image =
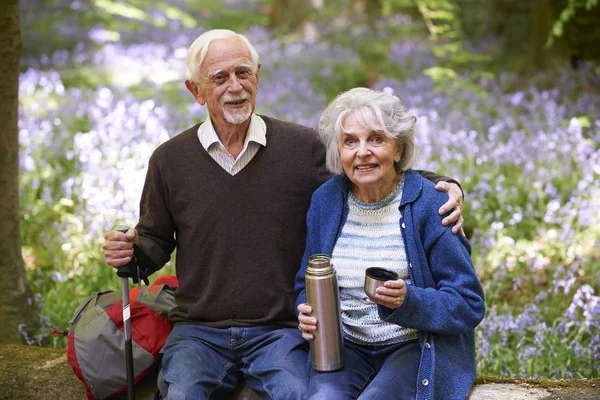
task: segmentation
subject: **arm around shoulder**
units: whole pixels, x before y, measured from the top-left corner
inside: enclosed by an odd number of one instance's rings
[[[424,178],[436,184],[440,182],[445,182],[452,183],[458,186],[461,190],[462,192],[462,187],[458,181],[452,178],[429,171],[425,170],[414,170],[418,173]]]

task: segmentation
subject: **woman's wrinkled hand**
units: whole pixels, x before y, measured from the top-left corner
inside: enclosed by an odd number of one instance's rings
[[[406,295],[406,285],[403,279],[394,280],[386,281],[382,287],[378,287],[376,291],[376,295],[374,301],[377,304],[387,307],[391,309],[396,309],[402,306]]]
[[[314,340],[314,333],[317,329],[317,319],[311,316],[312,311],[312,307],[305,303],[302,304],[298,305],[299,316],[298,317],[299,324],[298,328],[302,331],[302,335],[304,339],[309,340]]]

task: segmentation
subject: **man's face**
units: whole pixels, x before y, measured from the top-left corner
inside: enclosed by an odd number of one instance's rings
[[[186,86],[194,96],[199,104],[207,106],[211,118],[215,126],[225,126],[222,124],[240,124],[248,120],[255,108],[258,85],[258,73],[260,69],[260,64],[255,68],[248,48],[244,41],[236,37],[213,40],[209,46],[206,56],[196,75],[196,82],[186,81]]]

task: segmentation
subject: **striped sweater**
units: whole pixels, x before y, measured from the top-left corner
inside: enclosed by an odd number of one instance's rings
[[[407,257],[398,222],[401,217],[399,207],[404,179],[401,180],[396,189],[385,198],[375,203],[363,203],[350,194],[348,198],[349,213],[332,253],[332,262],[337,272],[341,303],[343,328],[346,339],[359,344],[384,345],[417,339],[417,332],[413,329],[409,329],[380,320],[377,305],[368,299],[364,291],[364,278],[366,268],[373,267],[385,268],[396,272],[410,285]]]

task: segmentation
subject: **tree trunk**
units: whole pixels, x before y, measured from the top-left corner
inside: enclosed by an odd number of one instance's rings
[[[313,7],[311,1],[301,0],[273,0],[271,5],[270,22],[271,28],[284,30],[285,31],[300,31],[303,24],[310,18]]]
[[[29,308],[27,300],[29,293],[21,251],[19,221],[18,176],[19,169],[18,162],[18,95],[20,50],[21,46],[20,35],[19,0],[5,0],[0,3],[0,40],[0,99],[0,120],[2,124],[0,131],[0,191],[2,198],[0,205],[0,324],[2,331],[0,343],[19,343],[22,339],[18,330],[19,324],[23,322]]]
[[[355,21],[359,21],[366,20],[370,27],[374,27],[377,20],[381,17],[382,13],[382,9],[383,5],[381,0],[352,0],[352,6],[350,10],[350,19]]]
[[[529,47],[527,63],[526,67],[532,67],[536,70],[543,70],[549,65],[550,52],[546,47],[546,43],[549,37],[554,19],[552,5],[546,0],[535,0],[533,10],[533,25],[529,42]]]

